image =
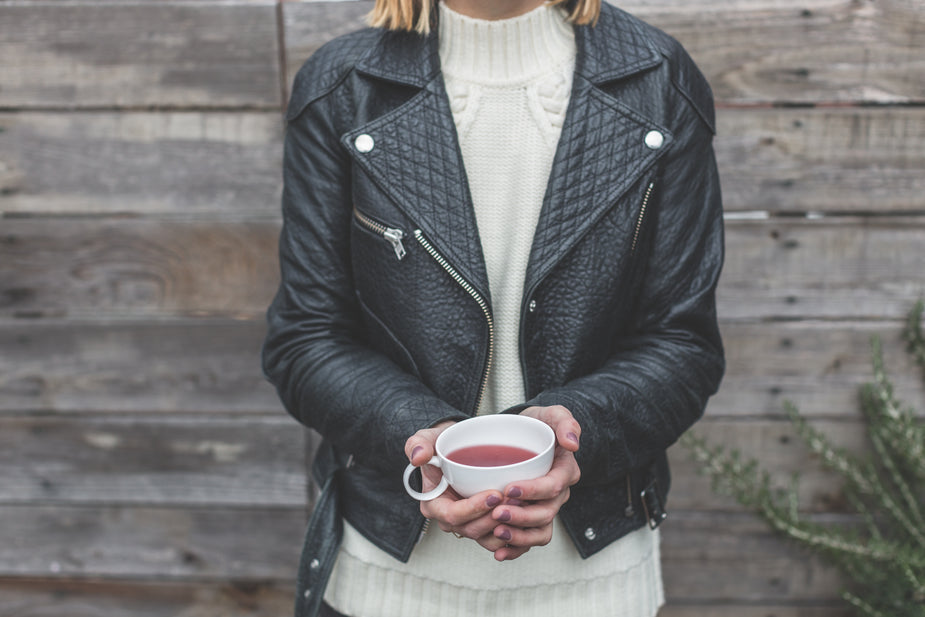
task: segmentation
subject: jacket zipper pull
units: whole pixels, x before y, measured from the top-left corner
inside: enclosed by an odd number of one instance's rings
[[[387,228],[381,233],[384,237],[392,246],[396,256],[400,261],[406,255],[406,251],[403,245],[402,240],[404,236],[403,232],[401,230],[392,228]]]

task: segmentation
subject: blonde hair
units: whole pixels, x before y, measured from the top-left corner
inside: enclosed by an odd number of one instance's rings
[[[416,31],[423,34],[429,33],[431,26],[431,15],[438,0],[375,0],[375,6],[367,17],[368,23],[374,27],[380,27],[392,30]],[[595,24],[598,18],[601,6],[601,0],[576,0],[567,18],[574,23],[580,25]],[[546,4],[557,5],[563,4],[571,0],[546,0]]]

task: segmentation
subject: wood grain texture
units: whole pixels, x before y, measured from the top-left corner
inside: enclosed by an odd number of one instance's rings
[[[717,132],[715,147],[723,191],[724,206],[727,211],[760,210],[789,213],[814,212],[843,213],[856,212],[886,214],[907,211],[922,213],[925,209],[925,110],[919,107],[898,107],[873,108],[847,107],[807,109],[720,109],[717,113]]]
[[[275,3],[269,0],[252,2],[192,3],[180,1],[148,2],[140,1],[105,4],[61,2],[1,3],[0,8],[0,56],[5,60],[0,66],[0,108],[170,107],[213,107],[278,108],[280,104],[279,60]]]
[[[237,415],[229,418],[186,414],[177,416],[130,414],[122,416],[28,416],[0,417],[0,504],[100,504],[183,505],[219,508],[233,506],[280,507],[304,507],[308,503],[305,449],[306,436],[286,413],[275,417]]]
[[[0,214],[33,215],[168,215],[176,217],[279,218],[280,209],[283,122],[278,112],[153,112],[0,113]]]
[[[71,507],[32,505],[0,505],[0,578],[12,576],[44,577],[50,574],[63,577],[86,577],[143,579],[173,581],[205,581],[223,583],[230,580],[291,581],[295,574],[306,520],[303,508],[230,508],[219,506],[209,508]]]
[[[277,241],[280,226],[278,221],[240,223],[225,221],[189,221],[109,218],[105,219],[12,219],[5,222],[0,233],[0,316],[87,318],[178,315],[185,316],[220,316],[261,320],[278,287]]]
[[[688,4],[671,1],[630,0],[616,4],[674,35],[686,48],[705,74],[720,104],[781,103],[904,103],[925,101],[925,56],[920,52],[925,45],[925,7],[917,0],[880,0],[876,1],[828,0],[793,1],[741,0]]]
[[[718,312],[722,320],[730,321],[764,319],[903,319],[917,298],[925,296],[925,280],[921,270],[922,256],[925,252],[925,217],[834,217],[809,220],[781,218],[754,221],[742,220],[726,221],[726,259],[718,290]]]
[[[281,616],[291,614],[295,587],[294,582],[268,582],[243,580],[214,583],[200,582],[177,582],[63,579],[59,578],[15,578],[0,580],[0,614],[34,617],[154,617],[256,617]]]
[[[705,439],[710,446],[721,446],[728,452],[737,451],[743,459],[753,459],[758,461],[762,469],[769,473],[774,488],[788,488],[793,474],[799,474],[799,509],[804,512],[814,513],[851,511],[843,495],[843,479],[837,474],[826,469],[799,437],[789,421],[784,419],[764,420],[750,417],[738,419],[714,418],[709,415],[692,429],[693,434]],[[744,510],[730,497],[713,492],[709,478],[703,474],[690,449],[685,444],[676,444],[669,449],[672,477],[672,484],[668,509],[723,512]],[[831,443],[860,457],[869,454],[865,422],[854,418],[811,419],[810,424],[827,436]]]
[[[82,411],[123,413],[141,411],[163,412],[254,413],[280,414],[281,406],[274,390],[262,377],[259,356],[265,329],[262,322],[225,320],[188,319],[168,322],[119,320],[105,321],[14,320],[0,324],[0,412]]]

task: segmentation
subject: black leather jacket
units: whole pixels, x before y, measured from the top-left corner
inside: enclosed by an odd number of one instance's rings
[[[491,367],[493,326],[487,277],[455,128],[441,76],[436,37],[369,29],[339,38],[320,49],[298,73],[289,105],[284,164],[283,228],[280,240],[281,286],[269,312],[263,366],[290,414],[325,437],[313,469],[323,491],[307,539],[299,580],[300,615],[313,612],[336,552],[341,515],[385,552],[407,561],[424,525],[417,503],[406,495],[401,482],[406,438],[423,427],[474,414]],[[721,198],[712,147],[714,119],[710,87],[681,47],[668,36],[605,3],[598,25],[576,27],[577,59],[570,100],[526,272],[520,343],[527,401],[521,406],[563,404],[583,427],[577,459],[583,475],[559,515],[581,555],[586,557],[647,522],[646,509],[661,507],[668,489],[667,448],[700,417],[725,370],[716,318],[714,292],[723,257]]]

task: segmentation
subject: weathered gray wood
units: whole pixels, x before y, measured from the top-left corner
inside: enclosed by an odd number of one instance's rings
[[[104,412],[153,411],[196,411],[220,413],[258,412],[280,414],[281,408],[274,390],[262,377],[259,354],[265,330],[262,322],[225,320],[189,319],[171,322],[14,320],[0,325],[0,411],[99,411]]]
[[[735,450],[745,459],[755,459],[771,476],[773,487],[784,488],[789,486],[792,474],[799,474],[799,506],[801,511],[816,512],[851,511],[842,494],[843,477],[824,468],[817,457],[811,453],[787,420],[762,420],[753,418],[715,419],[709,415],[694,427],[693,433],[703,438],[712,446],[722,446],[729,452]],[[739,511],[743,509],[733,498],[713,492],[710,482],[686,445],[677,444],[669,450],[672,476],[669,510]],[[830,420],[811,420],[812,426],[822,431],[833,444],[859,456],[865,456],[869,451],[865,437],[866,425],[858,419],[835,418]]]
[[[870,108],[846,107],[842,108],[791,109],[742,108],[718,110],[715,146],[723,189],[724,205],[727,211],[764,210],[790,212],[858,212],[925,211],[925,108]]]
[[[235,222],[117,219],[96,220],[11,219],[4,222],[0,240],[0,316],[73,316],[220,315],[261,319],[276,289],[278,278],[277,252],[278,220]],[[925,279],[921,274],[920,257],[925,251],[925,217],[883,218],[836,217],[812,220],[787,218],[726,221],[726,262],[718,290],[719,315],[725,322],[764,319],[902,319],[916,298],[925,295]]]
[[[181,581],[188,580],[223,582],[235,579],[289,582],[295,575],[306,517],[303,508],[185,508],[20,506],[0,506],[0,576],[83,576]]]
[[[0,214],[165,214],[188,217],[207,216],[262,218],[279,217],[279,197],[281,190],[282,122],[278,112],[189,112],[146,112],[16,113],[0,114]]]
[[[29,219],[6,220],[0,232],[0,315],[19,316],[119,317],[152,315],[221,316],[261,320],[278,286],[277,243],[280,223],[275,220],[244,223],[142,219]]]
[[[870,358],[870,339],[876,334],[882,340],[887,371],[895,386],[896,395],[923,412],[921,402],[925,400],[925,387],[920,370],[914,366],[904,351],[904,344],[900,337],[901,323],[859,322],[796,321],[760,323],[723,323],[722,328],[726,350],[727,372],[719,391],[709,402],[707,413],[714,416],[770,416],[783,417],[783,402],[790,399],[806,416],[831,417],[860,417],[857,400],[858,387],[873,380]]]
[[[925,7],[917,0],[886,0],[874,2],[852,2],[848,0],[818,0],[771,2],[764,0],[741,0],[688,4],[672,1],[630,0],[616,4],[662,28],[680,40],[707,76],[719,101],[735,103],[770,102],[860,102],[893,103],[925,100],[925,60],[920,50],[925,46]]]
[[[745,602],[760,604],[773,603],[819,602],[829,605],[837,603],[843,585],[837,572],[794,544],[771,532],[764,522],[749,514],[691,513],[677,511],[662,526],[662,546],[661,551],[666,594],[675,604]]]
[[[693,5],[672,1],[628,0],[616,4],[678,38],[701,67],[721,103],[836,102],[872,102],[883,103],[925,101],[925,63],[920,52],[925,45],[925,10],[917,0],[889,0],[872,3],[854,3],[847,0],[816,0],[773,2],[762,0],[718,1]],[[371,7],[367,2],[284,3],[288,77],[291,81],[296,69],[323,41],[362,25],[360,17]]]
[[[26,108],[134,107],[165,106],[277,108],[280,103],[279,59],[275,2],[267,0],[252,2],[192,3],[180,1],[154,2],[139,1],[107,4],[59,2],[0,3],[0,85],[0,106]]]
[[[111,580],[89,580],[48,578],[0,579],[0,614],[14,616],[45,617],[162,617],[194,616],[199,617],[257,617],[291,615],[295,590],[294,577],[292,582],[237,581],[216,583],[196,582],[142,582]]]
[[[291,417],[282,413],[277,417],[249,416],[222,417],[186,415],[66,416],[0,416],[0,504],[107,504],[200,505],[211,509],[229,506],[275,506],[304,507],[307,503],[304,451],[306,436]]]
[[[658,613],[658,617],[854,617],[855,613],[848,609],[847,605],[821,606],[814,602],[808,605],[802,603],[795,605],[788,605],[782,602],[770,602],[761,605],[747,604],[725,604],[721,605],[701,604],[677,605],[669,596],[667,605]]]
[[[177,321],[102,321],[11,320],[0,324],[0,411],[181,411],[282,413],[275,392],[261,377],[259,355],[265,329],[262,321],[190,320]],[[792,399],[807,415],[857,417],[856,388],[871,380],[870,337],[876,333],[883,339],[887,365],[898,395],[911,403],[925,400],[925,384],[902,350],[898,322],[796,322],[740,323],[729,322],[722,324],[727,356],[727,373],[719,393],[710,401],[708,413],[718,416],[782,416],[783,400]]]
[[[775,219],[754,221],[732,220],[726,224],[726,259],[718,290],[718,312],[723,320],[747,320],[760,318],[815,319],[879,319],[886,318],[902,319],[912,307],[916,299],[925,295],[925,278],[922,274],[922,257],[925,253],[925,217],[905,218],[872,217],[866,218],[837,217],[814,220]]]
[[[347,0],[334,1],[284,2],[282,6],[284,40],[286,44],[286,76],[287,92],[291,92],[291,84],[299,68],[321,45],[337,36],[365,27],[365,15],[372,9],[373,3],[369,1]]]

